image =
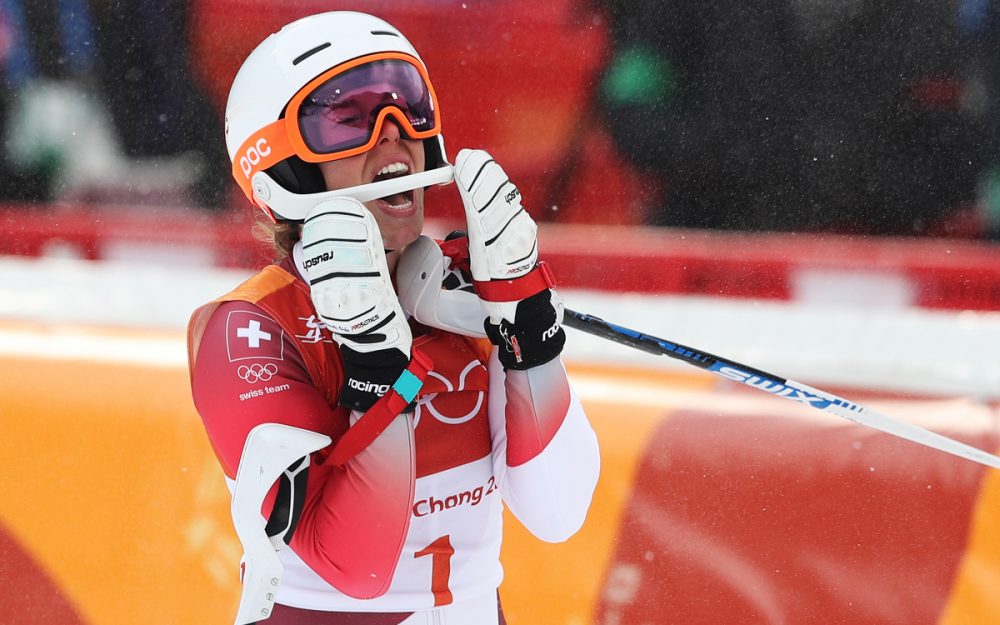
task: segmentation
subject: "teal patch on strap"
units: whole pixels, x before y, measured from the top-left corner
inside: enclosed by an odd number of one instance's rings
[[[393,385],[393,390],[403,398],[408,403],[412,402],[421,388],[423,383],[418,377],[408,370],[404,370],[400,376]]]

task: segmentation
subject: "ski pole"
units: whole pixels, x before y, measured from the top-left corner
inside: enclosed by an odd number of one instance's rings
[[[596,316],[565,309],[564,325],[621,344],[655,355],[665,355],[700,368],[722,377],[841,417],[904,439],[1000,470],[1000,457],[945,436],[895,418],[821,390],[694,348],[646,334],[608,322]]]

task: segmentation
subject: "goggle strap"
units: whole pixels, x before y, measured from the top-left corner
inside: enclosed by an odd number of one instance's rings
[[[284,119],[279,119],[251,135],[240,147],[233,158],[232,175],[246,195],[251,198],[255,197],[253,190],[253,181],[256,174],[264,171],[295,154],[293,147],[288,138]]]

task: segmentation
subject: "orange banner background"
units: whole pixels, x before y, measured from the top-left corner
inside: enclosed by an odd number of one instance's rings
[[[1000,623],[1000,600],[993,591],[1000,569],[999,533],[1000,487],[996,473],[764,396],[721,389],[706,376],[573,366],[569,368],[602,443],[602,476],[586,527],[565,545],[540,544],[508,516],[503,557],[508,574],[501,591],[510,625],[533,623],[667,623],[682,615],[685,622],[726,623],[780,614],[783,622],[818,622],[835,609],[847,623]],[[239,596],[238,565],[241,551],[228,515],[229,495],[190,399],[181,334],[55,327],[24,324],[4,327],[59,344],[85,337],[117,346],[148,338],[177,344],[177,358],[157,360],[147,355],[100,353],[88,359],[56,354],[0,354],[0,458],[0,580],[0,624],[125,625],[149,618],[178,625],[231,622]],[[967,401],[928,405],[967,425],[948,433],[978,446],[997,448],[995,412]],[[858,585],[836,583],[875,571],[882,584],[879,593],[861,594]],[[739,560],[753,573],[740,584],[731,584]],[[915,579],[922,582],[923,602],[905,600]],[[791,560],[780,572],[767,570],[776,554]],[[861,550],[843,548],[851,539],[868,543]],[[743,609],[767,604],[772,613]]]

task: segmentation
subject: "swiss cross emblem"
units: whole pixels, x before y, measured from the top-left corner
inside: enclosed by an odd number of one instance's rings
[[[231,311],[227,318],[227,351],[230,362],[248,359],[260,359],[283,360],[283,353],[284,345],[282,328],[272,319],[262,314],[249,311]]]
[[[260,322],[256,320],[250,320],[247,327],[243,328],[237,328],[237,337],[246,338],[248,342],[248,346],[252,348],[259,348],[261,340],[270,341],[272,337],[271,333],[262,331]]]

